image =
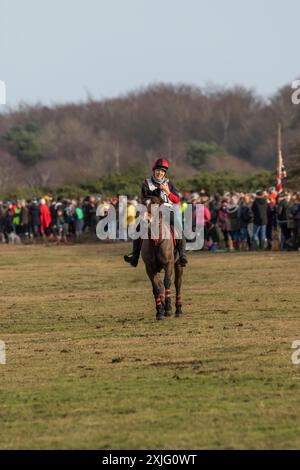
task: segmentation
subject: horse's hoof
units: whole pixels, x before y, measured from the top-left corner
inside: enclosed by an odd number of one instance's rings
[[[171,317],[173,314],[172,309],[168,309],[170,310],[166,310],[164,314],[166,318],[167,317]]]
[[[165,316],[164,313],[158,313],[156,316],[156,320],[159,320],[157,321],[162,320],[163,320]]]
[[[175,317],[177,317],[177,318],[182,316],[183,314],[182,310],[176,310]]]

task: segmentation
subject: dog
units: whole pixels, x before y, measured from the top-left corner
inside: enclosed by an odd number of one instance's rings
[[[12,232],[8,234],[8,243],[11,244],[21,244],[21,240],[20,237],[13,232]]]

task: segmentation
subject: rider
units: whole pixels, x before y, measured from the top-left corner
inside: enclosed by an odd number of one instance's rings
[[[154,164],[152,168],[152,176],[143,182],[141,190],[143,200],[145,200],[152,196],[160,196],[166,203],[179,204],[180,202],[180,198],[174,184],[170,180],[165,177],[170,165],[167,160],[160,157]],[[136,268],[140,255],[142,239],[137,239],[133,241],[133,252],[129,255],[124,255],[124,260]],[[182,238],[176,240],[177,247],[181,266],[186,266],[188,261],[185,252],[185,240],[183,235]]]

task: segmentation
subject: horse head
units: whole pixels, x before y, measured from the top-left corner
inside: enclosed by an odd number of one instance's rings
[[[146,201],[148,224],[148,230],[149,238],[152,239],[155,245],[158,245],[167,238],[171,238],[168,232],[171,229],[164,224],[162,211],[159,209],[158,215],[158,219],[155,217],[153,218],[152,206],[157,206],[161,207],[161,206],[165,205],[165,201],[159,196],[150,196]],[[154,230],[155,235],[153,237],[153,229],[151,232],[151,223],[158,224]]]

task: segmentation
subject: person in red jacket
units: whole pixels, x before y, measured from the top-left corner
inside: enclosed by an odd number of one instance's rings
[[[50,210],[46,203],[45,199],[42,198],[40,201],[40,213],[41,211],[40,217],[40,221],[41,223],[40,228],[43,239],[48,234],[51,223],[51,215]]]
[[[169,164],[167,160],[162,158],[160,158],[154,162],[152,169],[152,176],[144,181],[141,188],[142,202],[148,199],[152,196],[160,196],[166,203],[179,204],[180,202],[180,197],[175,186],[166,176],[166,174],[169,168]],[[141,249],[141,239],[133,240],[133,252],[129,255],[124,255],[124,260],[135,267],[137,266]],[[181,266],[186,266],[187,262],[187,259],[185,251],[185,240],[183,236],[182,239],[177,239],[176,241],[180,259]]]

